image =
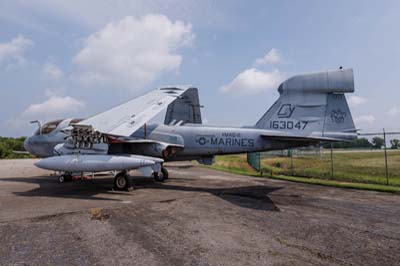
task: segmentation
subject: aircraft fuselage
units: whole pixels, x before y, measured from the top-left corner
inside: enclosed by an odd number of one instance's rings
[[[223,127],[201,126],[197,125],[177,126],[171,126],[159,125],[149,134],[147,138],[155,140],[168,141],[172,143],[183,144],[184,148],[176,153],[170,160],[183,160],[187,158],[192,158],[225,154],[230,154],[250,152],[283,148],[283,146],[267,140],[260,135],[266,130],[250,128]]]
[[[142,128],[135,133],[132,137],[154,140],[173,144],[182,145],[184,148],[178,151],[169,157],[163,159],[167,161],[198,159],[204,157],[210,157],[214,155],[242,153],[286,148],[285,143],[270,141],[261,136],[265,130],[252,128],[224,127],[218,127],[198,125],[171,126],[165,125],[148,125],[147,129]],[[54,155],[54,147],[58,144],[64,142],[66,134],[59,130],[46,135],[34,135],[28,138],[25,142],[25,147],[27,151],[39,157],[49,157]],[[141,150],[137,154],[153,156],[155,154],[146,154]],[[132,148],[129,153],[135,154],[136,149]],[[162,157],[161,152],[157,157]]]

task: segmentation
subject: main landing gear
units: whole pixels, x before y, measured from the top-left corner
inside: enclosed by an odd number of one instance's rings
[[[126,191],[131,187],[131,184],[129,176],[127,171],[122,171],[115,175],[114,180],[114,188],[115,190]],[[167,169],[165,167],[161,167],[161,171],[153,172],[153,177],[156,182],[163,182],[169,178],[169,174]],[[74,179],[71,173],[64,173],[57,177],[59,182],[60,183],[70,182]]]
[[[122,171],[117,174],[114,179],[114,189],[117,190],[128,190],[131,185],[130,182],[129,176],[127,172],[126,171]]]
[[[165,167],[161,167],[161,171],[159,172],[154,172],[153,175],[155,181],[158,182],[163,182],[169,178],[169,174],[166,168]]]

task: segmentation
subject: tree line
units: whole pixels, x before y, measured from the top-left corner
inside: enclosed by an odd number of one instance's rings
[[[359,138],[351,142],[343,142],[333,143],[333,148],[364,148],[377,149],[381,149],[384,145],[384,139],[380,137],[374,137],[371,141],[366,138]],[[390,146],[387,148],[396,149],[400,148],[400,140],[398,139],[391,139],[390,142]],[[322,146],[325,148],[331,148],[331,143],[327,143]]]
[[[25,154],[19,154],[18,151],[23,152],[25,151],[23,144],[25,137],[14,138],[6,137],[0,137],[0,158],[3,159],[25,158],[29,158],[32,156]]]

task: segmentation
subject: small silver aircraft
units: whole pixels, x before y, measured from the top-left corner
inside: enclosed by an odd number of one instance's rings
[[[142,96],[87,119],[68,119],[53,121],[42,125],[37,121],[39,128],[34,135],[26,139],[24,146],[27,151],[43,159],[36,163],[37,167],[58,171],[62,173],[59,177],[60,182],[69,181],[73,173],[109,171],[120,171],[114,178],[115,189],[126,189],[129,185],[128,170],[137,169],[154,177],[156,181],[163,181],[168,178],[168,170],[162,165],[166,161],[197,160],[204,164],[212,164],[215,155],[274,150],[313,145],[323,142],[351,141],[357,138],[357,132],[344,94],[354,92],[353,69],[342,69],[331,71],[294,76],[283,82],[278,89],[280,97],[259,120],[253,127],[223,127],[202,125],[201,115],[197,89],[192,87],[165,87],[154,90]],[[147,124],[150,120],[167,108],[164,124]]]

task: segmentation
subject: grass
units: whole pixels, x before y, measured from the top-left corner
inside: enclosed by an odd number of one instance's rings
[[[356,151],[354,152],[334,153],[334,178],[331,177],[330,153],[323,154],[322,158],[311,157],[307,158],[293,158],[293,163],[294,169],[292,172],[290,158],[280,157],[269,157],[261,159],[262,172],[262,176],[269,177],[297,182],[339,187],[400,193],[400,151],[391,151],[388,153],[389,171],[389,181],[390,187],[386,185],[385,169],[383,152],[368,152]],[[217,156],[215,164],[211,168],[243,175],[256,176],[260,176],[260,174],[247,164],[246,155],[228,155],[224,156]]]
[[[334,152],[333,158],[334,164],[334,177],[331,176],[331,162],[329,153],[324,153],[321,158],[315,156],[306,158],[293,158],[293,171],[291,167],[290,158],[280,157],[268,157],[261,160],[262,171],[266,172],[284,175],[291,175],[304,177],[308,177],[351,182],[386,185],[385,165],[385,161],[383,152],[375,152],[355,151],[353,152]],[[389,179],[389,185],[400,186],[400,151],[388,151]]]

